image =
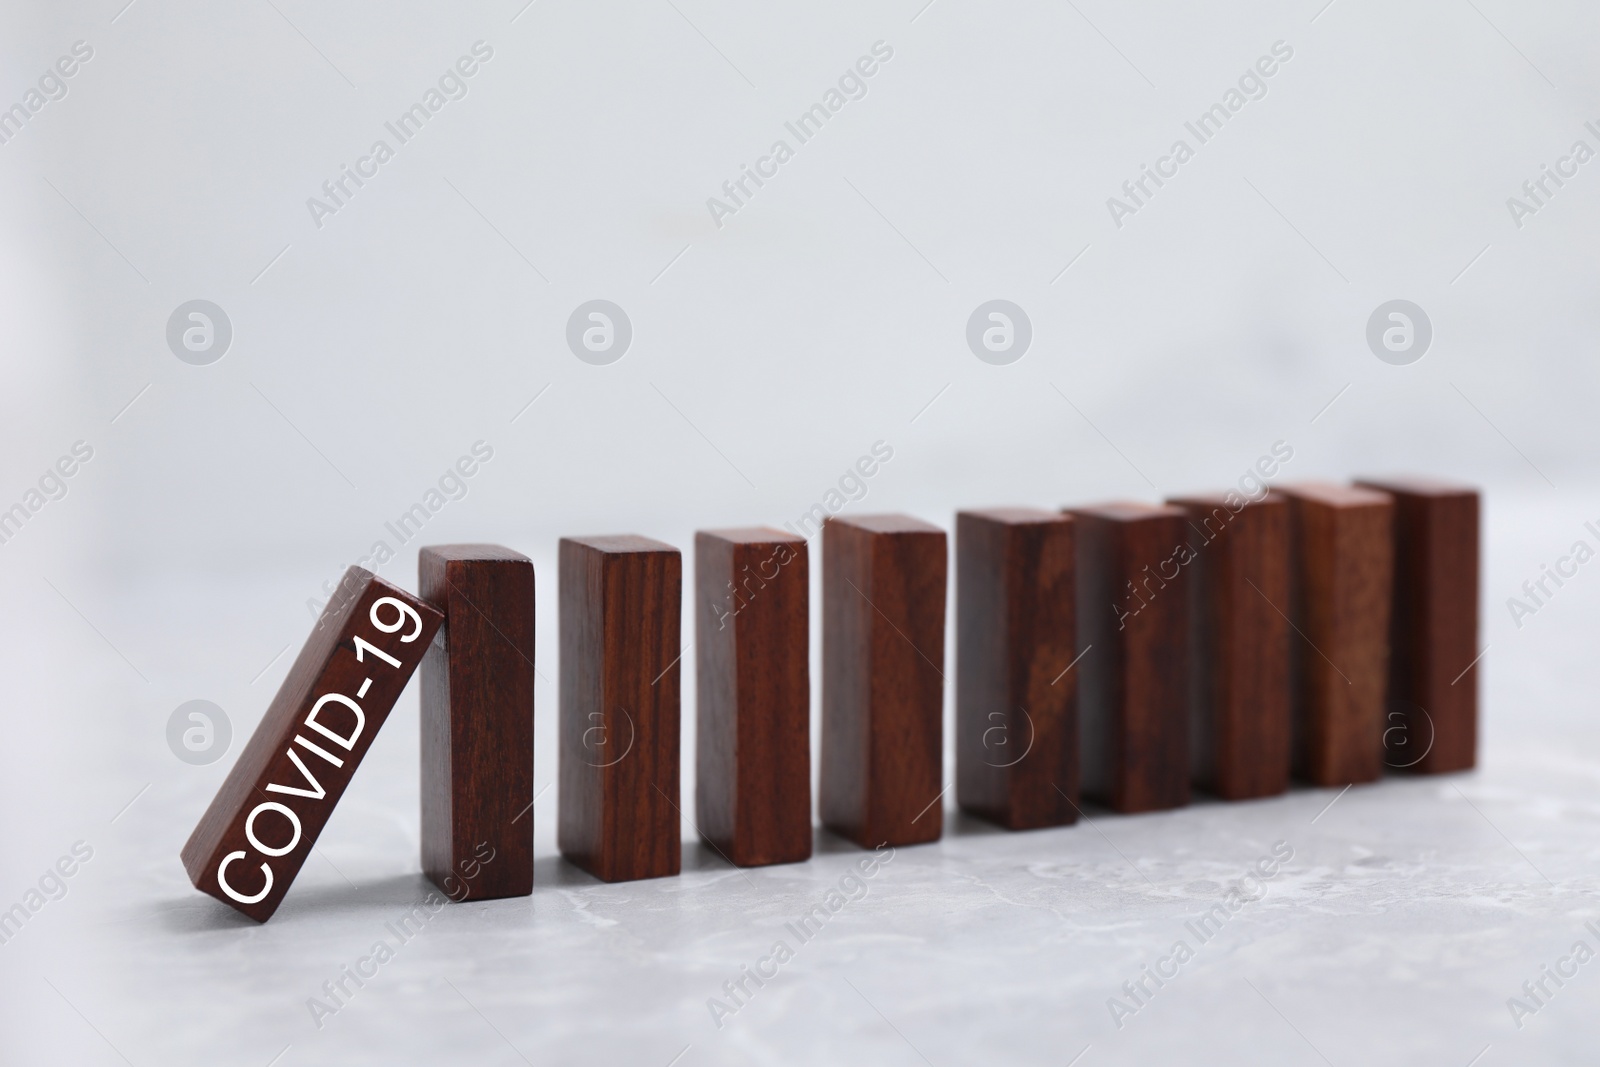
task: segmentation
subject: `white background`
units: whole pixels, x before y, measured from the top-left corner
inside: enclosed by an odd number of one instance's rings
[[[1141,1059],[1385,1062],[1582,1062],[1600,979],[1585,971],[1519,1033],[1504,1004],[1593,918],[1597,734],[1589,724],[1595,578],[1586,570],[1519,630],[1504,603],[1600,517],[1594,498],[1597,161],[1517,227],[1505,202],[1600,120],[1599,13],[1575,0],[1297,3],[726,3],[319,5],[299,1],[10,3],[0,10],[0,108],[23,96],[79,40],[94,55],[0,152],[0,509],[16,503],[77,440],[95,457],[0,550],[6,745],[0,747],[0,908],[13,904],[76,839],[97,855],[0,955],[0,1030],[9,1062],[268,1063],[436,1060],[645,1062],[835,1062],[847,1049],[878,1062],[1082,1062]],[[1391,781],[1353,794],[1313,825],[1322,793],[1018,836],[991,835],[949,813],[946,842],[902,855],[832,944],[811,949],[724,1032],[709,1026],[704,1002],[845,871],[847,851],[746,879],[691,846],[679,881],[604,889],[554,859],[552,792],[538,806],[539,889],[532,900],[454,912],[320,1032],[304,1001],[425,889],[416,871],[415,696],[407,694],[277,920],[246,930],[186,886],[176,853],[232,760],[190,768],[166,750],[166,718],[186,699],[216,700],[243,742],[310,626],[307,604],[480,439],[495,456],[381,573],[413,588],[418,543],[495,540],[531,554],[539,569],[538,783],[554,778],[556,538],[633,531],[689,548],[694,528],[793,521],[880,439],[895,451],[850,512],[903,510],[948,527],[957,507],[1147,498],[1230,485],[1278,440],[1295,449],[1283,480],[1411,471],[1468,479],[1486,490],[1484,770],[1446,782]],[[1103,1002],[1279,837],[1302,857],[1290,888],[1120,1033]],[[1136,215],[1115,225],[1105,203],[1280,40],[1294,56]],[[879,40],[894,58],[734,216],[716,225],[705,201],[752,162]],[[494,57],[334,215],[316,225],[306,204],[480,40]],[[626,308],[635,338],[619,363],[591,367],[566,348],[567,316],[595,297]],[[1363,338],[1373,308],[1401,297],[1427,310],[1435,339],[1420,363],[1380,363]],[[1033,346],[1010,367],[980,363],[963,336],[974,307],[1000,297],[1027,310]],[[224,307],[234,338],[220,362],[191,367],[166,347],[167,317],[192,298]],[[685,752],[692,752],[692,670],[685,672]]]

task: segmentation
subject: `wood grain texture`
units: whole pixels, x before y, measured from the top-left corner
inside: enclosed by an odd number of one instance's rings
[[[1475,488],[1425,478],[1361,479],[1357,485],[1390,493],[1395,502],[1394,563],[1389,684],[1385,735],[1386,764],[1419,773],[1443,773],[1474,768],[1477,748],[1480,539],[1480,496]]]
[[[529,895],[533,885],[533,822],[535,578],[532,562],[524,555],[498,545],[466,544],[423,547],[419,554],[419,590],[423,598],[442,611],[446,619],[429,648],[421,666],[421,846],[423,870],[453,901]]]
[[[1057,513],[1023,507],[958,512],[956,524],[957,596],[956,756],[958,801],[963,809],[1014,830],[1069,824],[1077,820],[1078,774],[1077,672],[1068,668],[1075,656],[1075,556],[1074,519]]]
[[[1295,703],[1293,719],[1296,773],[1319,786],[1336,786],[1376,780],[1383,771],[1383,733],[1389,653],[1389,628],[1393,565],[1393,501],[1387,493],[1315,482],[1280,488],[1291,506],[1291,586],[1289,614],[1298,634],[1291,642]]]
[[[1190,798],[1188,743],[1191,640],[1185,559],[1191,557],[1185,512],[1179,508],[1138,503],[1112,503],[1067,509],[1076,521],[1077,559],[1077,624],[1081,778],[1083,793],[1125,814],[1187,805]]]
[[[182,860],[193,885],[260,923],[276,911],[354,774],[443,621],[440,611],[361,568],[348,569],[258,726],[183,849]],[[399,606],[415,613],[415,626]]]
[[[820,808],[824,825],[865,848],[914,844],[938,839],[942,830],[942,722],[947,548],[945,531],[905,515],[830,518],[823,527],[823,692]]]
[[[807,545],[803,538],[770,528],[699,531],[695,542],[697,706],[695,823],[702,839],[731,862],[743,866],[798,862],[811,857],[812,845],[810,770],[809,579]]]
[[[1194,784],[1228,800],[1276,795],[1288,789],[1292,762],[1291,727],[1290,625],[1287,615],[1290,582],[1289,505],[1285,499],[1270,493],[1253,502],[1232,491],[1175,498],[1168,502],[1185,510],[1195,559],[1187,565],[1193,640],[1190,745]]]
[[[681,555],[676,548],[644,537],[625,535],[562,539],[559,546],[560,654],[560,721],[558,845],[565,858],[606,882],[676,875],[681,867],[681,815],[679,802]]]

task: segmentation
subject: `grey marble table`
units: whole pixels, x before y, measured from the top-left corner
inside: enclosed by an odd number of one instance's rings
[[[11,828],[0,906],[20,902],[59,858],[93,851],[0,950],[0,1036],[8,1063],[293,1065],[329,1063],[886,1064],[1477,1064],[1594,1063],[1600,965],[1572,956],[1576,942],[1600,950],[1595,871],[1600,855],[1600,737],[1593,714],[1595,589],[1588,574],[1517,629],[1502,600],[1581,528],[1581,506],[1490,510],[1482,762],[1478,772],[1435,779],[1397,777],[1343,791],[1298,789],[1279,798],[1126,818],[1094,810],[1075,827],[1012,835],[959,815],[947,796],[945,839],[860,865],[866,854],[821,831],[809,863],[741,872],[695,843],[687,802],[682,877],[605,886],[558,859],[552,789],[536,804],[536,888],[531,898],[433,908],[418,869],[415,688],[403,700],[276,918],[258,927],[189,888],[176,853],[232,759],[194,768],[174,760],[160,731],[178,701],[208,691],[233,711],[236,751],[287,666],[287,654],[246,685],[279,644],[299,640],[305,625],[281,590],[309,584],[304,574],[127,586],[124,597],[96,601],[98,623],[129,655],[80,655],[96,637],[70,614],[22,631],[8,654],[14,689],[4,798]],[[541,620],[537,785],[554,781],[554,627]],[[132,677],[137,662],[152,674],[192,678],[181,693]],[[1273,851],[1288,858],[1260,882],[1246,874]],[[540,619],[551,619],[553,583],[543,585]],[[196,617],[195,603],[228,605]]]

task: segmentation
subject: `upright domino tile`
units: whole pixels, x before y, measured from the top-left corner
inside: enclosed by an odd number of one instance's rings
[[[956,523],[957,596],[957,672],[956,676],[957,794],[961,808],[1014,830],[1070,824],[1078,817],[1079,774],[1076,670],[1069,670],[1075,657],[1075,558],[1074,519],[1062,514],[1024,507],[959,512]]]
[[[261,721],[183,849],[181,859],[194,886],[260,923],[276,911],[354,774],[443,621],[441,612],[358,566],[347,571]]]
[[[1186,510],[1194,560],[1188,564],[1194,652],[1190,742],[1194,784],[1230,800],[1276,795],[1288,789],[1292,761],[1289,596],[1289,504],[1274,493],[1252,501],[1233,491],[1176,498],[1168,502]]]
[[[702,839],[736,866],[801,862],[812,855],[811,790],[810,786],[809,581],[807,546],[803,537],[764,528],[699,531],[695,543],[696,621],[696,825]]]
[[[1186,514],[1181,508],[1139,503],[1113,503],[1067,509],[1076,521],[1078,666],[1081,776],[1083,793],[1125,814],[1187,805],[1190,799],[1189,732],[1189,680],[1191,641],[1187,584],[1191,559]]]
[[[1423,773],[1445,773],[1474,767],[1477,742],[1480,500],[1478,491],[1469,486],[1422,478],[1361,479],[1357,485],[1390,493],[1395,502],[1394,565],[1388,705],[1386,711],[1386,762],[1392,767]]]
[[[679,802],[681,556],[676,548],[645,537],[622,535],[562,539],[559,546],[560,670],[558,847],[566,859],[606,882],[677,875],[681,865],[681,812]]]
[[[944,530],[902,514],[828,519],[823,528],[823,688],[820,808],[824,825],[865,848],[906,845],[936,840],[942,832],[942,721],[947,550]]]
[[[1295,697],[1293,724],[1296,772],[1318,786],[1337,786],[1375,780],[1382,774],[1393,566],[1393,502],[1389,493],[1317,482],[1280,488],[1290,502],[1291,560],[1290,616],[1299,634],[1291,642]]]
[[[425,546],[419,553],[419,590],[423,598],[444,612],[446,622],[435,637],[421,666],[421,849],[423,871],[454,901],[491,899],[531,894],[533,882],[533,823],[535,574],[528,557],[495,544]]]

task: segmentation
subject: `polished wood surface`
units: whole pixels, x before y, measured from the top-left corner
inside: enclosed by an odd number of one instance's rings
[[[824,825],[865,848],[906,845],[939,839],[942,829],[942,723],[947,552],[945,531],[905,515],[830,518],[823,527],[823,679],[820,808]]]
[[[347,571],[252,736],[182,850],[182,860],[193,885],[258,922],[266,921],[280,904],[357,769],[443,621],[443,615],[422,600],[357,566]]]
[[[1139,503],[1112,503],[1067,509],[1076,521],[1078,650],[1081,781],[1082,792],[1120,812],[1142,812],[1182,806],[1190,800],[1189,731],[1189,678],[1191,647],[1186,561],[1190,558],[1186,513],[1180,508]]]
[[[1075,656],[1075,559],[1074,520],[1063,514],[1024,507],[959,512],[956,521],[957,595],[956,753],[958,802],[963,809],[1014,830],[1069,824],[1077,820],[1078,776],[1077,672],[1069,669]]]
[[[812,850],[810,755],[809,572],[806,540],[795,535],[765,528],[699,531],[695,538],[696,636],[696,826],[702,839],[732,863],[742,866],[797,862],[809,858]]]
[[[524,555],[498,545],[466,544],[423,547],[419,554],[419,589],[423,598],[443,612],[446,620],[431,644],[421,666],[421,846],[423,871],[454,901],[529,895],[533,884],[533,836],[535,575],[532,562]]]
[[[565,859],[607,882],[676,875],[681,865],[681,810],[679,798],[681,556],[676,548],[644,537],[625,535],[562,539],[559,546],[560,670],[558,845]]]
[[[1375,780],[1382,774],[1393,566],[1393,501],[1389,494],[1367,489],[1308,482],[1281,488],[1291,505],[1291,589],[1289,615],[1298,633],[1291,643],[1295,693],[1294,738],[1296,773],[1317,785],[1336,786]]]
[[[1478,703],[1480,540],[1480,498],[1473,487],[1428,478],[1362,479],[1356,484],[1389,493],[1395,500],[1394,565],[1389,683],[1385,736],[1385,760],[1389,767],[1421,773],[1442,773],[1470,769],[1476,764]]]
[[[1194,560],[1188,564],[1191,625],[1194,637],[1190,737],[1194,784],[1228,800],[1276,795],[1288,789],[1292,761],[1289,596],[1289,506],[1286,499],[1269,493],[1254,501],[1230,492],[1173,498],[1168,502],[1185,510]]]

